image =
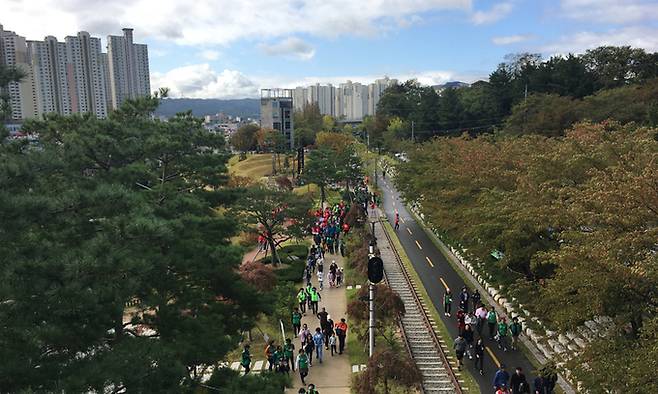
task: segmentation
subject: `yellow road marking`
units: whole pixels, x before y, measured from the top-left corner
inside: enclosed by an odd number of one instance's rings
[[[430,258],[426,256],[426,259],[428,263],[431,267],[434,267],[434,265],[430,259]]]
[[[406,229],[410,235],[413,235],[412,231],[407,227]]]
[[[493,352],[489,347],[485,347],[486,350],[493,360],[497,367],[500,367],[501,364],[500,364],[499,360],[498,360]]]
[[[440,277],[440,280],[445,288],[446,289],[450,288],[448,286],[442,277]]]
[[[416,239],[415,242],[417,246],[421,251],[422,249],[422,248],[420,244]]]

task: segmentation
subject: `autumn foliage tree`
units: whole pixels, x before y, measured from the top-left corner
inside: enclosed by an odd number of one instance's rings
[[[612,317],[611,334],[593,345],[573,361],[579,378],[591,383],[592,387],[606,387],[605,372],[621,365],[640,382],[650,380],[654,373],[643,363],[639,344],[658,346],[650,327],[655,327],[658,308],[658,258],[655,251],[658,227],[658,130],[606,121],[598,124],[581,123],[566,132],[565,137],[551,138],[536,135],[463,137],[437,139],[409,152],[411,160],[399,166],[398,184],[408,200],[418,202],[428,222],[448,240],[465,248],[470,259],[481,264],[480,268],[492,272],[514,291],[523,287],[534,295],[523,300],[526,307],[542,313],[544,323],[561,332],[571,330],[585,321],[602,315]],[[503,253],[499,261],[488,256],[493,249]],[[625,348],[625,352],[600,352],[595,348],[616,349]],[[641,391],[641,384],[625,386],[626,391]]]
[[[420,388],[422,380],[422,375],[414,361],[410,358],[406,352],[392,349],[379,350],[369,359],[366,370],[354,376],[353,381],[353,388],[357,394],[365,394],[390,393],[393,388],[401,389],[406,392],[413,391]]]

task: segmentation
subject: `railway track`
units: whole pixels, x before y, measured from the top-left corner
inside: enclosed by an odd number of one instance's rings
[[[445,353],[440,340],[434,329],[435,323],[429,315],[424,302],[420,297],[412,280],[394,245],[390,236],[384,229],[380,219],[375,229],[375,236],[380,240],[387,239],[387,243],[378,243],[384,265],[385,277],[388,286],[399,294],[404,303],[406,312],[401,319],[402,332],[407,349],[423,375],[422,388],[424,393],[462,393],[462,389]]]

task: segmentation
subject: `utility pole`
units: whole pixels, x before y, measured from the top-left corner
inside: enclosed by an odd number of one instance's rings
[[[411,124],[411,137],[412,143],[415,142],[414,135],[414,123],[415,123],[412,119]]]

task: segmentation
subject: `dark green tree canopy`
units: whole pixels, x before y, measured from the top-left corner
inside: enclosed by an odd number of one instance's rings
[[[236,221],[214,209],[230,205],[231,197],[224,191],[226,155],[223,138],[204,131],[199,120],[184,112],[166,122],[151,119],[150,113],[158,106],[157,98],[130,101],[104,121],[89,115],[67,117],[52,115],[24,126],[40,135],[38,143],[16,142],[0,146],[0,270],[2,279],[0,287],[0,354],[4,361],[0,367],[0,391],[11,392],[27,390],[48,392],[117,391],[181,391],[198,383],[197,367],[217,362],[237,343],[241,329],[247,328],[260,308],[252,293],[235,271],[241,259],[239,250],[230,245],[229,238],[235,233]]]

